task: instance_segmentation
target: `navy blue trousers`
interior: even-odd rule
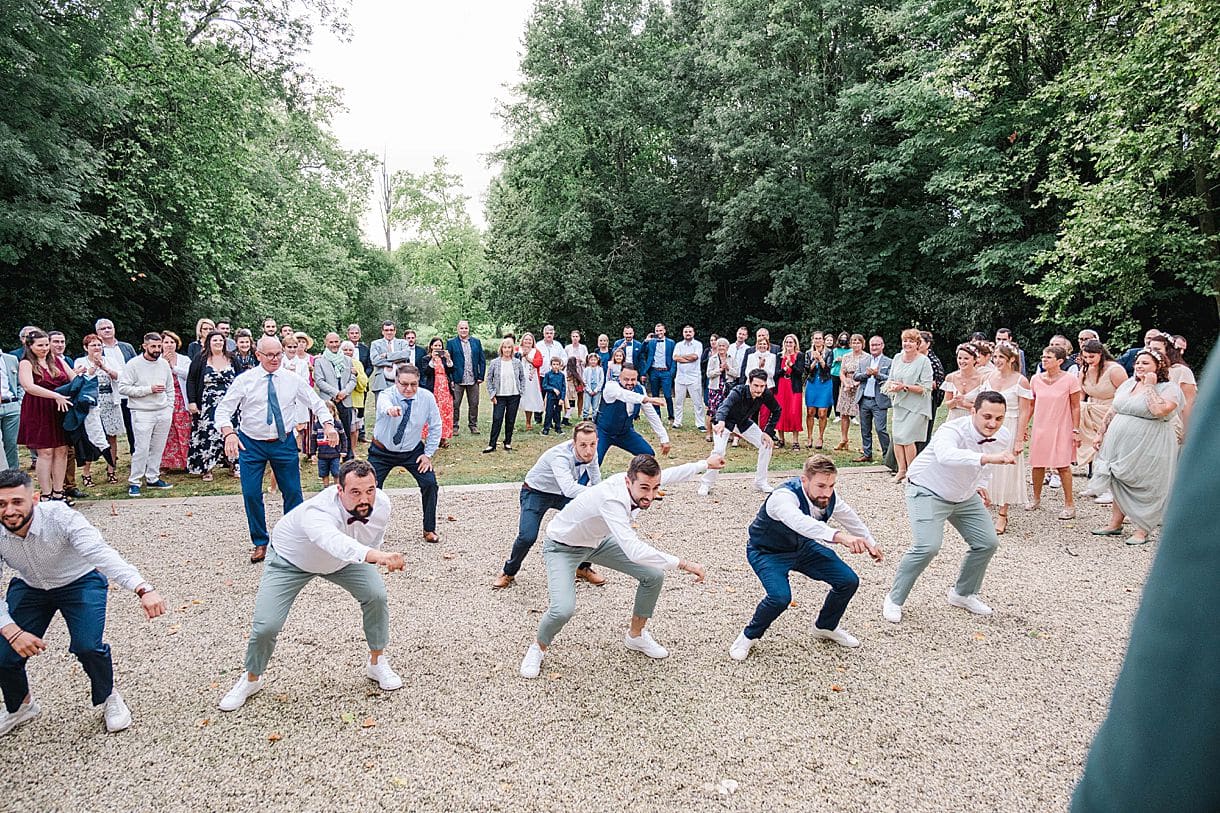
[[[766,552],[752,545],[747,546],[747,560],[759,578],[766,592],[765,598],[759,603],[749,624],[745,629],[745,636],[755,641],[763,636],[773,622],[788,608],[792,600],[789,573],[793,571],[799,572],[814,580],[826,582],[832,587],[814,624],[820,629],[833,630],[838,626],[850,600],[859,586],[858,576],[835,552],[818,543],[805,541],[799,550],[789,553],[776,553]]]

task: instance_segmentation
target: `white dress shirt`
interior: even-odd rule
[[[381,549],[391,512],[391,500],[382,490],[377,490],[373,508],[367,523],[347,521],[351,515],[340,501],[337,486],[330,486],[289,512],[275,526],[270,537],[272,548],[282,557],[302,571],[319,574],[333,573],[352,563],[362,563],[370,549]]]
[[[591,462],[585,463],[577,460],[574,451],[574,441],[568,440],[553,447],[544,453],[526,475],[524,482],[531,490],[575,498],[587,488],[599,484],[602,479],[599,465],[595,454]],[[588,486],[581,485],[578,481],[585,472],[589,475]]]
[[[567,345],[565,349],[565,355],[567,359],[573,358],[577,358],[583,368],[589,354],[587,346],[579,343]]]
[[[836,531],[824,521],[825,512],[810,501],[810,515],[805,514],[801,509],[797,495],[785,487],[775,490],[766,500],[767,515],[805,537],[816,540],[827,545],[833,544],[833,538]],[[832,519],[850,534],[868,539],[870,544],[875,542],[871,533],[854,509],[844,501],[838,498],[836,493],[836,502]]]
[[[33,517],[24,538],[17,536],[0,525],[0,571],[7,565],[30,587],[40,590],[50,590],[68,585],[96,569],[126,589],[133,590],[144,582],[137,569],[128,563],[112,548],[106,544],[101,534],[80,513],[61,502],[49,501],[34,504]],[[0,606],[0,627],[13,623],[6,600]]]
[[[16,393],[15,382],[10,384],[7,367],[0,358],[0,397],[7,399],[14,398]]]
[[[551,359],[556,358],[560,360],[562,367],[566,369],[566,363],[567,357],[563,346],[558,342],[552,341],[549,345],[545,340],[537,344],[537,348],[542,355],[543,359],[543,365],[541,369],[540,375],[544,375],[551,370]]]
[[[696,339],[688,341],[684,340],[676,344],[674,356],[695,355],[695,362],[676,362],[675,382],[679,384],[701,384],[700,367],[700,361],[703,349],[702,343]]]
[[[595,549],[610,537],[617,542],[627,557],[638,564],[669,570],[677,569],[680,560],[673,555],[659,551],[639,538],[630,524],[640,509],[635,508],[626,484],[626,473],[618,473],[598,485],[586,489],[569,503],[547,526],[545,537],[565,545]],[[661,470],[661,483],[662,487],[697,478],[707,470],[706,460]]]
[[[730,378],[730,384],[736,381],[743,360],[748,353],[752,352],[754,346],[747,342],[730,344],[727,352],[727,356],[730,361],[729,369],[733,372]]]
[[[602,393],[603,409],[606,404],[620,401],[630,404],[642,404],[641,411],[661,443],[666,444],[670,443],[668,434],[663,422],[653,405],[644,403],[645,394],[626,389],[616,380],[607,381]]]
[[[397,406],[405,413],[407,400],[395,386],[381,392],[377,397],[376,410],[378,417],[373,438],[390,452],[410,452],[420,445],[424,426],[429,426],[429,433],[425,444],[424,454],[430,458],[434,456],[440,444],[443,424],[438,405],[433,394],[425,388],[418,388],[414,397],[407,425],[398,443],[394,439],[403,416],[389,416],[388,409]]]
[[[974,426],[972,416],[964,416],[947,421],[937,430],[929,444],[910,464],[906,482],[927,489],[943,500],[956,503],[966,501],[980,488],[985,488],[989,484],[992,466],[981,464],[981,456],[1011,449],[1012,436],[1007,428],[1001,427],[991,440],[984,438]]]
[[[274,422],[268,423],[267,382],[267,371],[260,365],[235,377],[227,392],[215,409],[215,426],[223,435],[225,428],[233,428],[232,417],[240,409],[239,431],[251,439],[266,441],[277,439],[277,428]],[[273,381],[286,432],[290,437],[295,427],[293,416],[307,416],[311,411],[323,425],[333,424],[333,419],[326,405],[311,387],[297,375],[280,367],[273,375]]]

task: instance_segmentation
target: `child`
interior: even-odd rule
[[[570,356],[567,361],[565,373],[567,382],[568,406],[564,419],[564,424],[569,426],[574,412],[578,416],[582,414],[584,409],[584,381],[583,381],[581,360]]]
[[[583,371],[583,381],[585,388],[585,403],[582,417],[587,420],[595,420],[599,410],[602,390],[605,383],[605,373],[601,366],[600,356],[596,353],[590,353],[586,360],[586,365]]]
[[[317,444],[317,456],[318,472],[322,488],[328,487],[333,476],[337,482],[341,461],[348,453],[350,446],[349,436],[346,431],[338,431],[339,443],[337,447],[326,443],[324,425],[315,418],[313,424],[313,429]],[[331,412],[335,427],[341,427],[342,423],[335,403],[329,400],[325,402]]]
[[[564,401],[566,390],[566,378],[562,370],[562,361],[557,357],[551,359],[551,371],[543,375],[542,388],[546,399],[543,435],[549,435],[549,428],[553,425],[556,433],[562,434],[561,417],[561,406]]]

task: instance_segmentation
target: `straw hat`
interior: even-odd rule
[[[306,351],[312,350],[315,341],[306,333],[302,332],[295,332],[294,337],[300,342],[304,342]]]

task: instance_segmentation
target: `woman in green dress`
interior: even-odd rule
[[[929,359],[919,352],[920,331],[910,328],[901,333],[903,352],[893,359],[889,377],[883,388],[891,398],[893,422],[891,433],[898,469],[893,482],[904,482],[908,467],[916,454],[916,442],[925,440],[928,424],[932,416],[931,404],[932,368]]]

